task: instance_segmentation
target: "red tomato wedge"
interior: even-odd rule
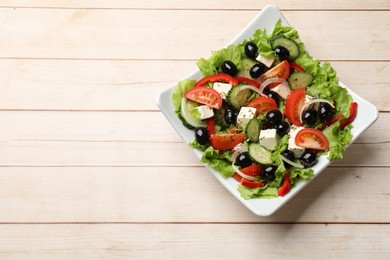
[[[275,100],[269,97],[261,96],[262,97],[253,98],[255,99],[251,100],[247,106],[256,108],[256,114],[258,115],[262,115],[267,113],[268,111],[273,110],[278,108],[277,104],[276,104]]]
[[[207,127],[208,132],[210,136],[215,133],[215,121],[214,117],[210,117],[212,118],[208,118],[206,121]]]
[[[342,129],[346,126],[354,121],[357,115],[357,111],[358,105],[356,102],[352,102],[350,105],[350,114],[348,118],[344,119],[340,122],[340,128]]]
[[[251,85],[257,88],[259,88],[259,84],[255,81],[251,79],[244,77],[236,77],[237,83],[238,84],[243,83],[249,85]]]
[[[262,75],[257,79],[256,78],[256,82],[260,85],[266,80],[270,78],[281,78],[285,80],[287,79],[290,73],[290,66],[288,61],[286,60],[285,60],[269,70]],[[275,86],[279,85],[279,83],[272,83],[268,85],[271,88]]]
[[[310,128],[304,128],[298,132],[295,138],[295,143],[299,146],[300,146],[311,149],[320,150],[328,150],[329,148],[329,142],[325,135],[319,130],[318,129]]]
[[[291,123],[295,125],[300,126],[303,124],[300,120],[300,113],[303,106],[304,105],[306,96],[304,87],[300,89],[293,91],[291,91],[287,97],[285,107],[285,114],[288,119]]]
[[[230,150],[236,146],[237,144],[242,143],[245,139],[245,134],[241,133],[243,134],[212,134],[210,138],[210,143],[213,148],[217,150]]]
[[[287,172],[284,176],[283,180],[283,184],[278,188],[278,196],[284,196],[290,191],[291,187],[291,183],[290,174],[288,173]]]
[[[210,82],[212,83],[215,82],[223,82],[231,84],[233,86],[237,85],[237,80],[228,74],[222,73],[218,73],[220,74],[210,75],[212,76],[207,76],[201,79],[197,82],[196,81],[195,87],[198,87],[203,86]]]
[[[244,168],[240,169],[241,172],[249,176],[255,177],[260,176],[260,172],[262,167],[260,165],[256,164],[253,164],[249,166]],[[241,180],[243,177],[237,173],[234,173],[233,178],[234,178],[239,182],[241,183]]]
[[[210,107],[218,109],[222,107],[222,103],[223,101],[221,95],[215,90],[214,89],[203,86],[199,87],[196,87],[191,89],[185,93],[184,97],[199,103],[204,104]]]

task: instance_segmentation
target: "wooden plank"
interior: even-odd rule
[[[237,200],[203,167],[117,167],[111,168],[89,167],[85,168],[43,167],[2,167],[0,171],[0,178],[2,185],[0,192],[0,223],[15,222],[19,223],[31,222],[150,222],[256,222],[333,223],[343,222],[358,223],[366,222],[389,223],[390,217],[390,208],[388,197],[389,168],[328,168],[299,194],[271,217],[259,218],[248,210]]]
[[[150,225],[121,224],[115,225],[80,225],[0,225],[0,254],[7,259],[39,259],[43,258],[80,259],[153,259],[179,259],[183,258],[192,259],[258,259],[260,254],[263,258],[282,259],[369,259],[387,259],[390,252],[388,248],[390,225],[307,225],[239,224],[233,225],[227,224],[215,225],[211,224],[173,225],[156,224]],[[275,250],[276,243],[282,244]]]
[[[83,112],[53,111],[2,111],[0,114],[0,122],[7,122],[0,125],[0,140],[4,142],[7,141],[38,141],[78,142],[125,142],[182,143],[183,141],[166,119],[160,112]],[[381,113],[377,122],[366,131],[356,142],[362,144],[380,144],[390,141],[388,133],[390,132],[390,113]]]
[[[72,110],[158,110],[154,98],[157,93],[173,85],[179,80],[184,78],[196,69],[195,60],[181,61],[172,61],[118,60],[114,61],[100,60],[70,60],[0,59],[0,72],[4,76],[0,78],[0,109],[37,109]],[[390,72],[390,62],[353,62],[333,61],[332,64],[337,71],[340,79],[354,91],[374,104],[382,111],[390,111],[390,98],[388,76]]]
[[[243,29],[257,13],[256,11],[207,10],[203,11],[185,10],[178,11],[168,10],[119,10],[57,9],[29,9],[2,8],[0,12],[0,57],[28,58],[127,59],[195,59],[209,56],[211,50],[219,49],[224,46]],[[313,54],[319,59],[354,60],[390,60],[390,51],[387,47],[390,41],[390,35],[385,33],[389,28],[388,11],[368,12],[358,11],[354,12],[344,11],[339,12],[321,11],[305,12],[302,20],[302,12],[296,11],[285,11],[285,16],[299,31],[302,39]],[[228,17],[229,27],[225,22]]]
[[[204,9],[216,9],[253,10],[257,10],[270,3],[269,1],[263,0],[248,0],[236,1],[232,0],[214,1],[201,0],[195,1],[181,1],[169,0],[161,1],[157,0],[135,1],[118,0],[104,1],[100,0],[96,1],[89,0],[77,1],[52,1],[48,0],[32,1],[18,1],[2,0],[0,7],[14,7],[67,8],[90,8],[97,9],[101,8],[116,9],[126,8],[135,9]],[[283,10],[290,10],[303,9],[316,10],[321,9],[334,10],[351,9],[364,10],[389,9],[390,5],[388,1],[384,0],[364,1],[352,1],[322,0],[311,2],[300,0],[292,1],[275,0],[271,2],[277,6]]]

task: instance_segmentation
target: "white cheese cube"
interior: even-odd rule
[[[297,127],[292,125],[290,129],[289,136],[290,136],[288,142],[288,149],[292,151],[293,152],[295,157],[298,158],[302,155],[306,148],[296,145],[295,140],[295,138],[297,134],[300,130],[304,129],[304,127]]]
[[[272,57],[265,57],[259,54],[256,58],[257,61],[262,63],[269,68],[273,63],[275,59],[271,56]]]
[[[237,117],[237,126],[240,127],[244,127],[250,120],[251,119],[255,117],[256,113],[256,108],[250,107],[241,107],[241,108]]]
[[[282,83],[275,87],[270,90],[274,91],[279,94],[279,96],[283,98],[283,99],[287,99],[288,94],[292,91],[291,90],[288,84],[289,83]]]
[[[195,108],[199,113],[200,115],[200,119],[202,120],[213,117],[214,115],[213,109],[209,107],[206,105],[202,105]]]
[[[261,130],[260,132],[259,141],[260,145],[264,146],[266,148],[271,151],[275,149],[278,143],[278,138],[279,138],[277,134],[276,129],[268,129],[264,130]]]
[[[232,86],[231,84],[218,82],[214,82],[213,87],[214,91],[215,90],[221,95],[222,99],[226,99],[228,92],[231,90]]]

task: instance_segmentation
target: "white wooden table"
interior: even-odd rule
[[[0,4],[0,259],[208,259],[340,259],[390,259],[390,253],[390,75],[390,0],[361,1],[305,1],[275,1],[291,24],[299,31],[302,39],[316,58],[330,61],[337,71],[340,79],[353,90],[376,105],[380,111],[379,120],[350,147],[343,160],[335,163],[275,215],[265,218],[255,216],[235,199],[199,162],[163,116],[155,104],[155,94],[196,69],[195,61],[226,45],[268,2],[263,0],[223,1],[136,0],[64,1],[4,1]]]

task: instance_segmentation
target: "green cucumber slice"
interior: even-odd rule
[[[228,101],[234,108],[239,109],[247,104],[249,98],[252,94],[252,90],[248,89],[241,89],[240,86],[236,86],[232,88],[227,95],[227,99]]]
[[[257,143],[250,143],[249,146],[248,151],[253,160],[260,164],[272,164],[273,162],[271,158],[272,154],[271,152],[261,145]]]
[[[261,129],[261,126],[259,122],[260,121],[255,118],[253,118],[247,123],[246,128],[246,134],[250,142],[258,142]]]
[[[276,35],[271,41],[271,45],[273,50],[278,46],[282,46],[288,49],[290,54],[288,60],[291,61],[298,57],[300,53],[298,45],[292,40],[287,38],[282,35]]]
[[[299,71],[291,74],[288,79],[288,82],[292,90],[296,90],[301,88],[305,88],[310,85],[313,80],[313,76],[309,73],[304,71]]]

